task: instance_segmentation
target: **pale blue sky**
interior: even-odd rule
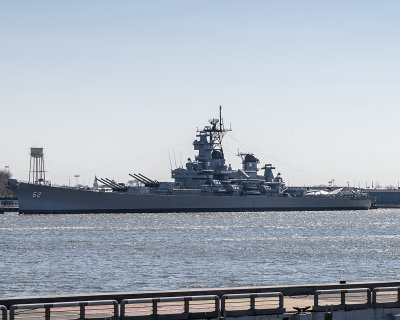
[[[381,185],[397,184],[400,179],[399,125],[400,81],[400,1],[51,1],[1,1],[0,6],[0,105],[1,112],[0,166],[8,165],[16,178],[28,178],[30,145],[42,145],[45,149],[48,178],[57,183],[65,183],[76,174],[81,174],[81,182],[91,183],[95,174],[126,181],[130,172],[140,172],[159,180],[170,179],[168,152],[175,153],[178,162],[194,155],[191,143],[195,137],[195,130],[217,114],[219,104],[223,106],[225,122],[232,123],[233,133],[225,139],[226,159],[236,167],[241,164],[234,152],[253,152],[264,163],[273,163],[290,184],[304,185],[325,183],[332,178],[339,184],[379,181]]]

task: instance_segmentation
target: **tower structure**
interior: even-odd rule
[[[225,164],[225,160],[222,145],[222,141],[226,133],[232,129],[225,129],[222,114],[222,108],[220,105],[219,112],[219,118],[216,118],[209,120],[210,125],[205,126],[202,130],[197,129],[196,140],[193,142],[194,150],[198,151],[194,161],[189,160],[186,164],[186,169],[182,168],[178,168],[171,171],[173,178],[178,186],[184,186],[190,188],[199,188],[213,180],[222,180],[227,179],[227,172],[228,168]]]
[[[44,155],[43,148],[38,146],[34,146],[36,147],[31,147],[30,158],[30,163],[29,180],[30,184],[31,182],[37,184],[44,184],[46,180],[45,179],[44,159]]]

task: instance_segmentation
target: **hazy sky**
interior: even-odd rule
[[[333,177],[338,185],[378,182],[382,185],[396,185],[400,179],[399,123],[400,115],[400,1],[194,1],[1,1],[0,6],[0,166],[9,165],[14,177],[27,181],[29,168],[29,148],[35,144],[45,147],[47,177],[55,183],[66,184],[76,174],[80,174],[80,182],[91,183],[95,174],[124,181],[129,179],[128,173],[139,172],[158,180],[170,179],[169,151],[175,167],[174,153],[178,165],[194,155],[193,143],[196,127],[201,127],[218,114],[218,106],[222,104],[225,123],[231,123],[233,131],[225,139],[226,158],[235,168],[241,164],[236,152],[254,152],[263,163],[273,163],[289,185],[325,184]]]

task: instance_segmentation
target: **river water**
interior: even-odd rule
[[[0,296],[43,295],[177,289],[212,287],[259,286],[286,284],[298,284],[346,281],[396,280],[400,279],[400,209],[379,209],[367,211],[223,213],[52,215],[0,215]]]

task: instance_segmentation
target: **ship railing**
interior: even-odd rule
[[[201,189],[187,189],[173,188],[172,191],[173,193],[178,194],[199,194],[201,193]]]
[[[106,319],[115,320],[119,319],[118,303],[114,300],[100,300],[96,301],[65,302],[38,304],[19,304],[11,306],[10,311],[10,320],[14,320],[21,319],[19,320],[40,319],[48,320],[55,319],[85,319],[89,318],[93,320],[96,319]]]
[[[26,180],[18,179],[18,182],[24,183],[32,185],[44,186],[48,186],[60,188],[74,189],[78,189],[77,188],[76,186],[65,185],[54,183],[53,184],[50,180],[49,182],[48,180],[42,183],[38,184]],[[86,187],[85,185],[84,187]]]
[[[283,297],[282,292],[272,292],[268,293],[261,293],[239,294],[233,294],[223,295],[221,301],[221,311],[224,320],[228,317],[251,316],[264,315],[281,314],[285,312]]]
[[[121,320],[136,319],[144,320],[148,319],[169,320],[190,319],[219,318],[220,312],[219,306],[220,300],[218,296],[214,295],[208,295],[204,296],[171,297],[159,298],[129,299],[122,300],[120,310]]]
[[[374,288],[372,294],[372,303],[373,303],[375,307],[400,307],[400,287],[377,287],[379,288]]]
[[[28,184],[33,184],[48,186],[55,186],[51,183],[52,182],[48,180],[40,182],[41,183],[36,183],[34,182],[21,179],[18,179],[18,182],[20,182]]]
[[[326,311],[328,307],[330,310],[334,311],[341,310],[355,310],[366,309],[371,306],[371,290],[367,288],[356,288],[354,289],[344,289],[322,290],[317,290],[314,295],[314,302],[313,311]]]
[[[0,319],[3,320],[7,320],[7,308],[5,306],[1,305],[0,306],[0,313],[2,318]]]

